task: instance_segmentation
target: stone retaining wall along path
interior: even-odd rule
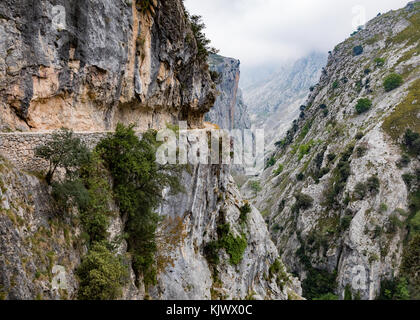
[[[46,162],[34,156],[34,149],[51,139],[52,132],[13,132],[11,133],[0,133],[0,155],[2,155],[16,165],[17,168],[28,171],[39,171],[46,168]],[[106,136],[110,132],[75,132],[74,135],[82,140],[89,148],[93,148],[98,142]]]

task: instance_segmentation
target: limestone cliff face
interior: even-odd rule
[[[199,125],[203,114],[214,104],[215,92],[205,63],[197,59],[197,46],[181,0],[153,0],[147,10],[140,10],[140,1],[125,0],[53,1],[45,0],[33,2],[7,0],[0,4],[0,129],[5,130],[49,130],[64,126],[80,131],[112,129],[117,122],[138,124],[139,129],[162,126],[179,119],[188,120],[193,127]]]
[[[273,156],[276,164],[265,171],[260,178],[263,189],[257,196],[247,185],[243,190],[266,217],[279,250],[289,270],[298,273],[303,282],[304,296],[315,282],[314,275],[321,270],[329,272],[332,280],[336,274],[337,283],[336,294],[343,299],[346,286],[355,295],[360,294],[361,299],[375,299],[380,292],[381,280],[394,278],[399,275],[408,228],[400,226],[408,223],[409,215],[416,207],[413,196],[414,185],[404,183],[404,175],[418,176],[419,159],[413,156],[405,166],[398,165],[404,151],[401,147],[402,137],[407,127],[419,132],[420,115],[419,92],[419,23],[420,5],[417,1],[400,10],[387,13],[370,21],[365,28],[336,47],[330,56],[319,83],[312,92],[299,119],[295,120],[292,127]],[[394,72],[403,76],[403,85],[388,92],[384,88],[384,78]],[[372,101],[372,107],[366,113],[358,114],[354,108],[361,98],[367,98]],[[419,259],[414,252],[411,259]]]
[[[12,300],[21,299],[56,299],[74,296],[77,284],[74,272],[75,267],[80,263],[80,257],[83,251],[76,240],[80,233],[78,226],[69,227],[71,224],[69,219],[62,220],[54,214],[53,202],[49,194],[47,186],[36,177],[20,172],[9,162],[0,157],[0,295],[0,300],[8,299]],[[67,294],[62,291],[52,289],[52,278],[57,275],[53,267],[58,264],[66,267],[66,280],[68,285]]]
[[[210,69],[216,74],[217,80],[217,91],[218,93],[214,107],[206,114],[206,121],[210,122],[217,125],[223,129],[248,129],[251,125],[247,107],[243,100],[242,92],[239,88],[240,70],[240,63],[237,59],[228,58],[217,55],[211,55],[209,58]]]

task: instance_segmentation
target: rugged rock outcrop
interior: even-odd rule
[[[332,51],[319,83],[310,95],[305,109],[284,138],[278,144],[279,148],[273,155],[274,165],[267,169],[259,179],[263,189],[256,197],[248,183],[243,190],[263,214],[270,226],[272,235],[289,270],[298,274],[303,282],[303,294],[324,293],[318,283],[343,298],[346,293],[366,299],[374,299],[379,295],[382,280],[395,278],[400,275],[404,249],[408,249],[411,261],[418,261],[418,249],[410,249],[407,234],[411,227],[407,227],[419,209],[415,183],[418,178],[419,158],[414,154],[402,156],[406,147],[402,147],[404,133],[408,128],[419,133],[420,127],[419,71],[420,59],[419,55],[420,3],[416,0],[403,9],[379,16],[368,23],[365,28],[339,45]],[[384,78],[393,73],[401,74],[403,81],[402,85],[384,89]],[[414,273],[408,278],[418,284]],[[365,110],[360,110],[361,105],[369,105]],[[334,283],[337,279],[337,287],[326,285]],[[359,112],[355,108],[359,103]]]
[[[55,129],[65,126],[79,131],[112,130],[117,122],[136,123],[141,128],[158,127],[181,119],[188,120],[192,126],[200,125],[202,116],[214,103],[215,91],[205,63],[197,58],[197,45],[182,3],[177,0],[150,1],[149,8],[141,9],[143,1],[122,0],[58,1],[45,0],[36,2],[7,0],[0,3],[0,120],[0,130],[36,130]]]
[[[243,100],[242,92],[239,88],[240,70],[240,61],[235,59],[223,57],[218,55],[211,55],[209,58],[209,64],[217,83],[217,88],[218,94],[214,106],[206,115],[205,120],[216,125],[223,129],[249,129],[251,125],[248,112],[247,107]]]

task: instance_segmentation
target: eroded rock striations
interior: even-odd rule
[[[412,293],[418,291],[418,274],[408,272],[410,263],[418,264],[418,237],[412,224],[419,209],[418,198],[419,158],[414,151],[404,157],[403,153],[410,152],[403,137],[408,128],[418,133],[420,129],[419,69],[420,61],[419,53],[420,3],[416,0],[405,8],[379,16],[368,23],[365,28],[339,45],[332,51],[319,83],[311,93],[303,111],[283,140],[278,142],[278,149],[273,155],[275,164],[266,170],[260,178],[263,189],[253,201],[266,217],[279,250],[289,270],[298,274],[303,282],[303,296],[312,298],[328,293],[338,294],[339,298],[359,297],[363,299],[374,299],[380,295],[382,281],[402,277],[409,280]],[[396,81],[392,87],[384,88],[384,80],[392,73],[398,73],[403,81]],[[243,190],[253,197],[254,193],[247,184]]]

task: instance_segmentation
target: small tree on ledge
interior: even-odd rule
[[[50,185],[54,175],[58,167],[64,168],[67,176],[71,178],[82,164],[88,162],[90,153],[87,147],[83,144],[79,138],[75,138],[73,131],[63,128],[53,133],[51,139],[42,146],[38,146],[35,150],[35,156],[47,160],[49,163],[48,171],[45,178],[47,183]]]

